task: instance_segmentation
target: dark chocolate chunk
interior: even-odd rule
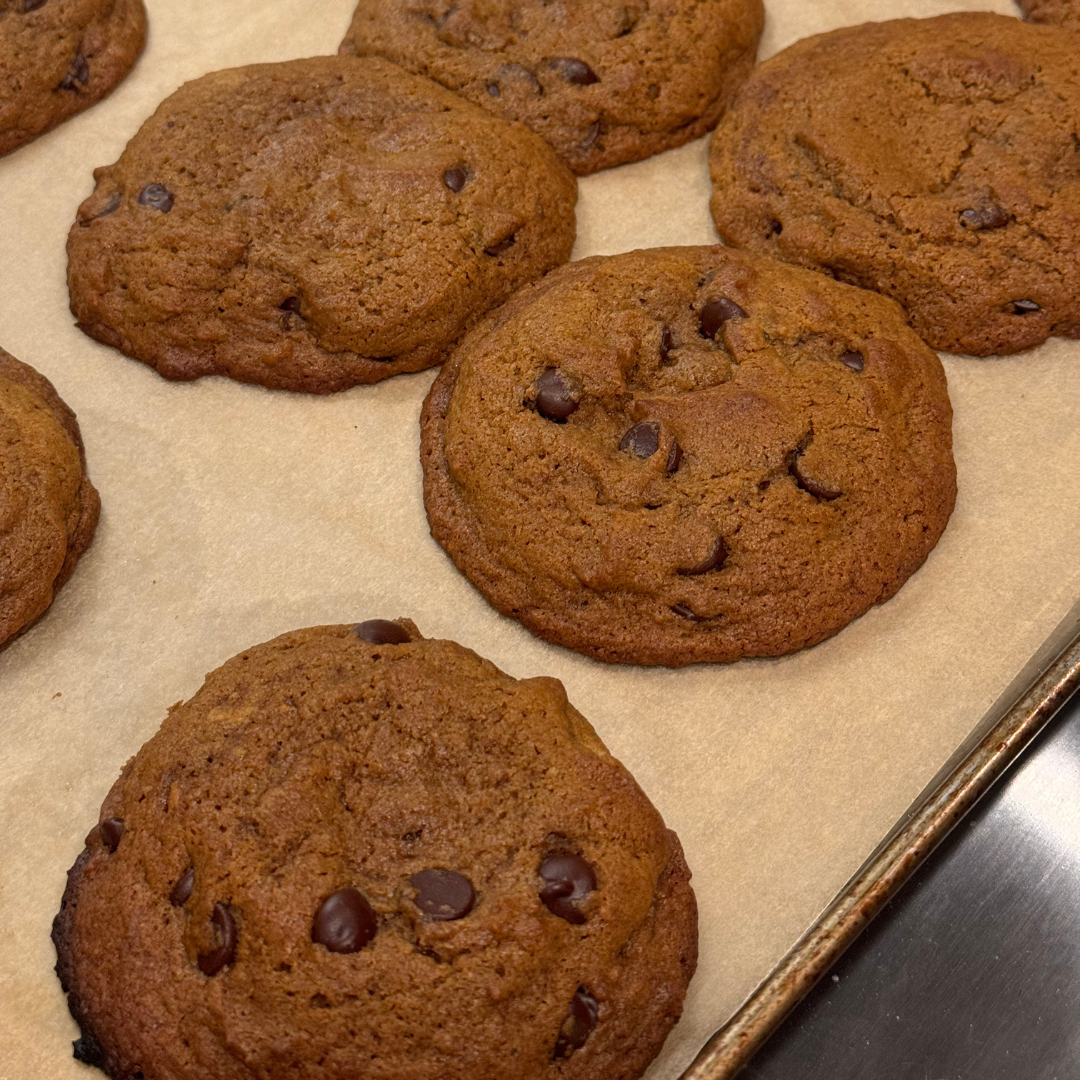
[[[516,238],[515,234],[510,234],[509,236],[484,249],[485,254],[492,256],[497,256],[502,254],[508,250],[515,242]]]
[[[579,402],[573,395],[571,387],[561,372],[555,368],[546,368],[537,379],[536,408],[538,413],[546,419],[559,423],[563,422],[579,408]]]
[[[450,921],[462,918],[472,910],[475,902],[475,894],[469,879],[454,871],[439,869],[427,869],[412,875],[408,881],[418,890],[414,902],[423,913],[438,921]]]
[[[800,456],[795,456],[790,465],[790,472],[799,487],[817,499],[824,501],[831,501],[840,497],[842,492],[828,487],[811,477],[802,469]]]
[[[280,310],[292,313],[299,313],[301,309],[301,298],[298,296],[288,296],[279,306]]]
[[[182,907],[188,900],[192,894],[195,877],[194,867],[189,867],[174,885],[169,897],[170,903],[175,907]]]
[[[583,988],[579,987],[570,1003],[566,1019],[564,1020],[557,1038],[553,1054],[556,1059],[568,1057],[572,1052],[583,1045],[596,1026],[598,1015],[598,1002]]]
[[[681,464],[683,457],[683,450],[677,441],[673,440],[668,456],[666,466],[666,470],[668,474],[672,474],[678,470]]]
[[[337,953],[350,953],[358,951],[374,938],[378,928],[376,912],[357,889],[349,887],[337,891],[326,899],[319,908],[313,921],[311,938],[315,943],[324,945],[329,951]]]
[[[466,168],[460,166],[456,166],[447,169],[443,175],[443,182],[448,189],[455,193],[459,193],[464,187],[468,178],[468,172]]]
[[[139,194],[137,200],[139,204],[151,207],[165,213],[170,212],[174,204],[174,196],[164,185],[157,183],[146,186]]]
[[[540,891],[540,898],[552,913],[572,924],[583,924],[587,919],[574,903],[596,889],[597,883],[593,867],[579,854],[547,856],[540,864],[538,872],[545,884]]]
[[[706,337],[714,340],[724,323],[733,318],[744,318],[748,315],[737,303],[728,298],[721,298],[707,302],[700,312],[700,325],[701,333]]]
[[[661,363],[668,364],[670,353],[675,349],[675,343],[673,335],[669,327],[665,326],[662,333],[659,352]]]
[[[864,369],[864,356],[861,352],[855,351],[849,351],[842,354],[839,358],[840,362],[855,371],[860,372]]]
[[[722,567],[727,555],[727,549],[723,537],[718,537],[711,553],[702,563],[690,568],[679,568],[678,573],[685,576],[697,576]]]
[[[1009,222],[1010,216],[1006,210],[995,204],[988,203],[978,207],[964,210],[960,214],[961,224],[968,229],[978,231],[1001,228]]]
[[[238,937],[236,925],[228,905],[220,902],[215,903],[211,919],[218,944],[213,949],[206,953],[199,954],[197,960],[200,970],[207,976],[214,976],[225,967],[233,962],[236,956]]]
[[[577,58],[562,57],[549,60],[549,66],[557,71],[569,82],[576,85],[589,85],[599,82],[599,78],[588,64]]]
[[[656,453],[659,447],[659,439],[660,427],[658,423],[650,422],[643,422],[632,427],[622,438],[619,444],[619,449],[623,451],[629,451],[639,458],[646,459]]]
[[[123,820],[116,818],[110,818],[100,823],[100,834],[103,842],[110,852],[115,852],[118,846],[125,829]]]
[[[395,622],[381,619],[372,619],[353,626],[353,632],[363,641],[377,645],[410,643],[411,639],[408,631]]]
[[[46,0],[23,0],[22,9],[23,13],[28,13],[38,9],[43,6]]]
[[[1012,301],[1009,307],[1010,314],[1025,315],[1036,313],[1042,310],[1040,304],[1028,299]]]
[[[88,63],[84,55],[80,52],[75,55],[57,89],[74,90],[80,87],[86,87],[90,80],[90,75]]]

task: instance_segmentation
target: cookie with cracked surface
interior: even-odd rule
[[[718,247],[656,249],[579,261],[522,290],[466,338],[435,381],[422,413],[423,492],[432,534],[493,605],[542,637],[605,661],[671,665],[784,654],[822,640],[894,593],[927,557],[946,525],[955,497],[950,405],[940,359],[907,327],[901,308],[885,298],[761,256]]]
[[[99,495],[86,475],[83,445],[74,413],[64,404],[47,378],[0,348],[0,648],[31,625],[48,608],[93,538],[100,509]]]
[[[127,74],[143,49],[146,33],[146,14],[141,0],[0,0],[0,155],[8,153],[105,97]]]
[[[164,102],[135,136],[115,165],[95,171],[96,190],[82,206],[68,240],[70,302],[81,329],[176,380],[218,374],[275,388],[325,393],[438,364],[461,332],[518,287],[569,257],[575,234],[576,181],[545,143],[523,126],[497,120],[439,86],[376,58],[323,57],[216,72],[187,84]]]
[[[117,1080],[238,1080],[361,1076],[398,1080],[539,1080],[546,1077],[631,1080],[643,1071],[676,1021],[697,959],[696,906],[680,844],[629,774],[610,754],[554,678],[515,680],[459,644],[423,639],[409,620],[298,630],[245,651],[211,674],[191,701],[173,708],[157,734],[124,766],[72,871],[54,930],[59,974],[82,1032],[75,1054],[100,1065]]]
[[[498,116],[523,121],[551,143],[568,166],[580,175],[641,159],[700,137],[713,127],[752,68],[765,19],[761,0],[707,0],[697,3],[651,3],[647,0],[361,0],[340,51],[350,55],[381,55],[410,70],[427,75]]]
[[[908,19],[850,27],[798,42],[759,66],[712,137],[713,216],[723,241],[813,268],[892,297],[906,307],[916,331],[934,348],[978,355],[999,355],[1028,349],[1053,336],[1080,337],[1080,68],[1074,41],[1059,30],[988,13],[963,13],[922,20]]]
[[[1023,14],[1024,18],[1032,22],[1062,25],[1074,29],[1080,29],[1080,0],[1016,0]]]

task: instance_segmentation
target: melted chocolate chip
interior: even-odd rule
[[[469,879],[453,871],[438,869],[427,869],[411,876],[408,881],[418,890],[414,902],[422,912],[437,921],[450,921],[462,918],[472,910],[475,902],[475,893]]]
[[[76,54],[57,89],[75,90],[79,87],[86,87],[90,79],[90,75],[88,63],[82,52]]]
[[[213,976],[235,960],[238,938],[235,921],[228,906],[219,902],[215,903],[211,919],[218,944],[213,949],[206,953],[199,954],[197,960],[200,970],[207,976]]]
[[[408,632],[397,623],[388,620],[374,619],[360,623],[353,627],[353,632],[363,641],[377,645],[410,643],[411,638]]]
[[[857,372],[861,372],[864,367],[864,356],[861,352],[855,351],[849,351],[842,354],[839,358],[840,362]]]
[[[458,193],[463,189],[468,178],[468,173],[465,167],[456,166],[447,169],[443,175],[443,183],[451,192]]]
[[[579,987],[572,1000],[556,1041],[553,1054],[555,1058],[564,1058],[583,1045],[596,1026],[598,1015],[598,1002],[583,988]]]
[[[656,453],[659,447],[659,439],[660,427],[658,423],[650,422],[644,422],[636,425],[626,432],[619,444],[619,449],[623,451],[629,451],[639,458],[646,459]]]
[[[590,85],[598,82],[599,78],[588,64],[578,58],[560,57],[549,60],[549,66],[557,71],[569,82],[576,85]]]
[[[174,204],[174,195],[162,184],[155,183],[147,186],[140,192],[137,199],[138,203],[166,213],[170,212]]]
[[[722,567],[728,553],[725,542],[722,537],[718,537],[710,554],[703,562],[691,568],[679,569],[678,574],[686,576],[698,576]]]
[[[376,912],[357,889],[349,887],[335,892],[322,903],[315,916],[312,928],[312,939],[315,943],[324,945],[329,951],[337,953],[350,953],[358,951],[374,938],[378,928]]]
[[[700,331],[706,337],[714,340],[724,323],[733,318],[744,318],[748,315],[736,302],[728,298],[721,298],[708,302],[702,309],[700,315]]]
[[[110,818],[100,823],[100,834],[103,842],[110,852],[115,852],[118,846],[125,829],[123,820],[116,818]]]
[[[546,419],[559,423],[563,422],[578,409],[579,403],[573,395],[571,387],[559,369],[549,367],[542,372],[537,379],[536,408],[537,412]]]
[[[292,313],[299,313],[301,309],[301,298],[298,296],[288,296],[279,306],[280,310]]]
[[[670,353],[675,349],[675,342],[671,329],[665,326],[662,333],[659,351],[660,359],[662,364],[667,364],[669,361]]]
[[[977,208],[966,209],[960,213],[961,224],[968,229],[978,231],[1000,228],[1008,224],[1010,216],[1004,208],[994,204],[985,204]]]
[[[177,880],[169,896],[170,903],[175,907],[182,907],[188,900],[192,894],[195,877],[194,866],[190,868]]]
[[[36,10],[43,6],[46,0],[23,0],[22,11],[26,13]]]
[[[583,924],[587,917],[575,906],[575,902],[582,899],[598,886],[593,868],[581,855],[550,855],[542,861],[537,871],[545,883],[539,894],[542,901],[552,913],[572,924]]]
[[[666,464],[666,470],[668,474],[672,474],[678,470],[681,464],[684,455],[681,447],[677,441],[673,440],[668,456]]]
[[[1036,313],[1042,310],[1039,304],[1029,299],[1023,299],[1011,302],[1009,306],[1010,313],[1020,315],[1026,315]]]
[[[790,466],[790,472],[799,487],[815,498],[824,501],[832,501],[840,497],[842,492],[828,487],[806,474],[801,465],[801,460],[800,456],[795,456]]]

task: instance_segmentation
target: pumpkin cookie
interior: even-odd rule
[[[541,139],[523,127],[495,119],[437,85],[376,58],[322,57],[215,72],[181,87],[143,126],[115,165],[95,171],[96,190],[80,209],[68,241],[70,300],[81,329],[176,380],[216,374],[277,388],[325,393],[438,364],[461,332],[516,288],[569,257],[574,238],[575,180]]]
[[[820,641],[895,592],[925,559],[946,526],[955,498],[950,406],[940,360],[910,329],[893,301],[772,260],[723,248],[670,248],[593,258],[561,268],[518,293],[467,337],[435,381],[421,416],[425,503],[433,536],[495,607],[551,641],[608,661],[671,665],[783,654]]]
[[[554,678],[515,680],[452,641],[424,641],[410,622],[373,620],[359,625],[300,630],[247,650],[210,675],[192,701],[173,708],[159,731],[122,770],[72,871],[54,930],[59,974],[82,1032],[75,1054],[122,1080],[284,1080],[360,1076],[393,1080],[628,1080],[641,1074],[678,1018],[696,959],[696,907],[680,845],[627,771],[610,754]]]

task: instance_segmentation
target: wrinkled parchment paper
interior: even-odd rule
[[[155,732],[169,704],[195,693],[205,673],[245,647],[300,626],[409,615],[426,635],[455,638],[518,677],[553,674],[652,798],[684,843],[701,911],[701,960],[682,1018],[648,1077],[673,1079],[806,929],[1079,597],[1080,342],[1055,341],[1025,356],[995,360],[944,357],[953,404],[960,495],[952,522],[926,566],[891,600],[819,647],[782,659],[668,671],[602,665],[542,642],[492,610],[429,537],[421,503],[417,417],[431,371],[319,399],[214,380],[175,385],[76,331],[66,303],[64,243],[77,206],[92,188],[91,168],[114,161],[144,118],[181,82],[217,68],[333,52],[348,24],[354,0],[150,0],[150,44],[131,76],[108,100],[0,162],[0,345],[46,374],[78,414],[104,511],[96,540],[49,614],[0,657],[0,1080],[75,1080],[92,1076],[70,1056],[75,1029],[54,973],[49,929],[70,867],[120,766]],[[648,246],[715,242],[708,210],[707,139],[650,160],[587,178],[580,185],[578,257]],[[763,58],[804,35],[866,20],[989,7],[1013,15],[1011,0],[769,0]]]

